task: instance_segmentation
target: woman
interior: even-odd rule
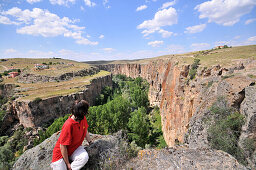
[[[91,144],[91,140],[87,128],[88,130],[88,124],[85,116],[88,112],[89,106],[88,102],[84,100],[80,100],[82,101],[76,101],[75,104],[72,109],[72,115],[67,119],[62,128],[60,136],[54,148],[51,166],[54,170],[78,170],[82,168],[87,162],[89,158],[88,154],[85,149],[81,146],[84,139],[85,137],[89,144]],[[70,161],[71,159],[72,163],[70,163],[69,159]]]

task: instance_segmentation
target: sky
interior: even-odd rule
[[[194,51],[209,49],[219,45],[238,46],[256,44],[256,0],[209,0],[209,1],[197,0],[91,0],[0,0],[0,58],[48,58],[57,57],[79,61],[111,60],[134,59],[150,58],[170,54],[177,54]]]

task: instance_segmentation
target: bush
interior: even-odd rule
[[[42,99],[38,97],[34,99],[33,102],[38,103],[41,101],[42,101]]]
[[[61,130],[62,127],[66,120],[69,118],[70,114],[67,114],[69,115],[65,115],[64,117],[61,117],[55,120],[51,126],[49,126],[45,132],[43,131],[39,131],[39,139],[35,139],[34,142],[34,146],[35,146],[43,142],[43,141],[51,136],[53,136],[51,135]]]
[[[198,66],[200,61],[200,59],[194,59],[194,63],[192,64],[189,72],[189,76],[191,80],[195,78],[197,71]]]
[[[207,130],[208,134],[208,140],[211,147],[215,149],[222,150],[232,155],[241,163],[246,164],[244,153],[243,154],[242,150],[238,145],[239,135],[240,137],[242,125],[244,124],[244,116],[239,113],[240,112],[235,112],[234,109],[230,108],[226,106],[226,103],[220,103],[223,102],[223,98],[219,98],[218,100],[219,104],[216,104],[216,103],[212,106],[210,110],[213,115],[214,118],[213,123]]]
[[[131,118],[129,119],[128,126],[131,132],[129,133],[128,134],[129,137],[136,142],[139,146],[143,147],[146,146],[144,145],[149,143],[149,138],[150,126],[149,121],[147,117],[146,110],[144,107],[142,107],[137,110],[131,113]]]

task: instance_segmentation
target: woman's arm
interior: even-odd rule
[[[89,134],[89,133],[87,129],[86,137],[85,137],[89,144],[93,143],[92,142],[92,141]]]
[[[71,170],[71,164],[69,162],[68,155],[67,146],[65,145],[60,145],[60,147],[61,153],[65,162],[67,166],[67,169],[70,170]]]

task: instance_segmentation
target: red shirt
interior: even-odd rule
[[[86,135],[87,130],[88,128],[88,124],[85,116],[84,119],[80,121],[80,123],[72,119],[71,116],[66,120],[66,121],[63,126],[61,132],[60,136],[53,150],[53,153],[52,162],[58,161],[59,159],[63,158],[60,148],[60,144],[63,145],[67,145],[68,156],[71,156],[74,151],[81,145]]]

